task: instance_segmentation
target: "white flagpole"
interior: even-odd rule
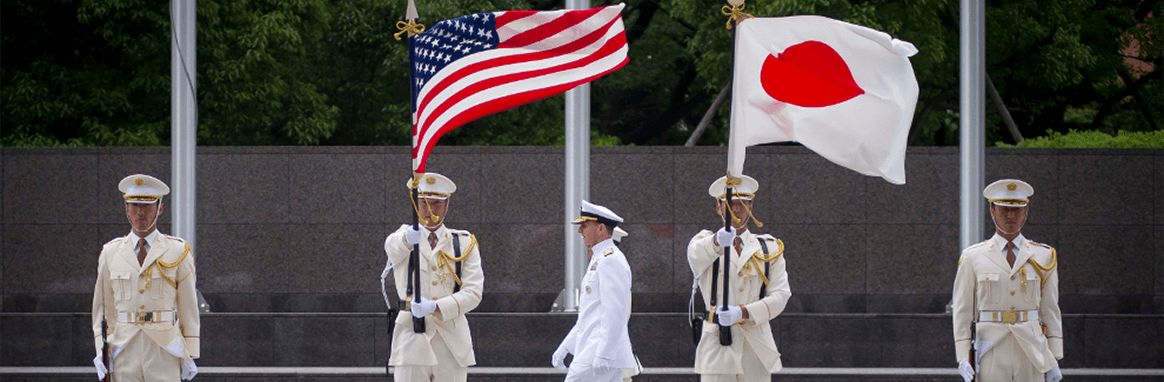
[[[984,186],[984,112],[985,93],[984,88],[985,11],[983,2],[974,0],[961,0],[960,31],[960,117],[959,125],[960,141],[960,244],[963,249],[983,240],[984,214],[984,205],[979,195]]]
[[[589,198],[590,154],[590,85],[587,83],[565,92],[565,174],[564,225],[565,241],[564,288],[558,300],[563,304],[552,307],[554,311],[576,312],[578,307],[578,289],[587,264],[586,249],[572,222],[580,211],[581,200]],[[590,9],[590,0],[566,0],[566,9]]]

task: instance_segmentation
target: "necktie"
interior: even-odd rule
[[[435,249],[435,247],[437,243],[437,237],[434,232],[429,234],[429,239],[430,249]]]
[[[1016,258],[1013,251],[1014,245],[1012,242],[1008,242],[1007,245],[1007,260],[1009,265],[1013,268]]]
[[[742,255],[742,240],[740,237],[736,237],[734,240],[733,244],[737,254]]]
[[[137,258],[139,262],[139,266],[143,264],[147,254],[146,241],[143,237],[142,239],[139,239],[138,246],[139,249]]]

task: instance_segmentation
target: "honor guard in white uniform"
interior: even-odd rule
[[[642,366],[636,355],[635,360],[637,366],[633,369],[623,369],[623,381],[628,382],[632,381],[634,376],[636,376],[640,374],[642,370]],[[612,232],[612,239],[617,247],[621,245],[621,240],[630,234],[621,228],[616,226]]]
[[[616,382],[624,379],[624,369],[634,370],[637,365],[629,338],[628,325],[631,308],[631,292],[632,274],[625,256],[612,240],[612,231],[624,220],[608,208],[582,200],[580,215],[573,223],[579,225],[579,232],[591,254],[587,270],[581,285],[577,322],[552,355],[552,365],[560,369],[565,368],[564,361],[567,354],[574,354],[565,381],[570,382]]]
[[[952,295],[952,316],[955,347],[960,373],[967,382],[977,374],[979,382],[1015,381],[1020,382],[1058,382],[1062,377],[1057,361],[1063,357],[1062,321],[1058,301],[1057,253],[1053,247],[1026,239],[1020,232],[1026,221],[1029,199],[1035,192],[1027,182],[1014,179],[1002,179],[987,186],[982,194],[988,199],[996,231],[992,238],[965,249],[960,258]],[[970,362],[971,347],[974,347],[976,369]]]
[[[419,201],[416,206],[421,227],[415,231],[412,225],[404,225],[387,237],[384,245],[389,266],[394,269],[395,284],[401,308],[393,332],[389,365],[394,367],[394,380],[399,382],[440,381],[466,382],[468,367],[476,364],[471,335],[465,314],[476,308],[481,300],[484,279],[477,240],[469,231],[447,228],[443,223],[449,208],[450,197],[456,190],[456,185],[445,176],[434,173],[423,173],[416,179]],[[415,244],[419,244],[419,267],[420,289],[421,303],[414,303],[413,295],[408,294],[410,255]],[[414,333],[413,317],[425,317],[425,333]],[[411,190],[414,180],[406,181],[406,186]]]
[[[732,178],[732,203],[729,209],[725,205],[725,188],[729,178],[721,177],[710,186],[709,193],[716,201],[716,210],[719,215],[732,221],[732,229],[720,228],[716,233],[705,229],[694,236],[687,249],[688,260],[709,311],[703,323],[695,359],[695,372],[701,375],[701,381],[771,381],[771,373],[782,370],[780,355],[771,332],[770,321],[783,311],[791,295],[783,254],[784,248],[783,242],[768,234],[756,235],[748,230],[748,219],[755,220],[751,213],[752,202],[759,185],[752,177],[742,176]],[[729,298],[723,302],[724,275],[723,262],[724,247],[730,245]],[[730,347],[720,343],[720,325],[730,325],[732,340]],[[719,310],[726,303],[728,310]]]
[[[200,355],[200,320],[197,304],[194,258],[189,245],[183,239],[158,232],[156,222],[163,210],[162,198],[169,193],[169,188],[161,181],[149,175],[136,174],[124,178],[119,185],[125,201],[127,217],[132,231],[105,244],[99,257],[92,306],[92,324],[97,353],[94,363],[100,379],[111,371],[111,381],[176,381],[193,378],[197,373],[195,361]],[[105,366],[103,350],[107,341],[111,367]],[[102,326],[108,327],[103,337]]]

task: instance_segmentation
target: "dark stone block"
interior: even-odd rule
[[[692,367],[694,358],[683,358],[681,349],[684,345],[691,346],[690,331],[688,324],[684,323],[686,317],[670,314],[634,314],[628,322],[628,328],[634,353],[644,367]]]
[[[672,228],[673,236],[673,242],[672,246],[674,255],[677,259],[671,265],[674,276],[673,283],[671,288],[678,293],[689,294],[694,280],[694,276],[687,258],[687,248],[691,239],[703,229],[711,229],[715,226],[710,226],[705,227],[698,225],[687,224],[681,225],[677,224]],[[700,301],[699,296],[696,301]]]
[[[809,294],[797,293],[794,287],[793,294],[784,311],[786,313],[864,313],[869,311],[867,307],[866,295],[862,293],[850,294]]]
[[[1152,224],[1154,204],[1159,200],[1158,195],[1154,195],[1152,184],[1153,175],[1151,165],[1154,157],[1147,155],[1064,155],[1059,158],[1060,179],[1071,179],[1070,184],[1061,187],[1059,193],[1060,201],[1059,220],[1076,224],[1122,225],[1131,224]]]
[[[559,292],[533,293],[494,293],[490,292],[487,286],[481,302],[474,312],[548,312],[559,295]],[[486,272],[486,280],[490,277],[488,272]]]
[[[391,195],[394,190],[399,194],[407,194],[397,188],[388,186],[385,159],[384,155],[354,154],[350,155],[292,155],[284,157],[290,174],[286,183],[290,205],[289,209],[290,221],[296,223],[346,223],[383,224],[389,221],[385,195]],[[392,219],[399,222],[405,219]]]
[[[97,236],[98,228],[94,225],[78,225],[51,224],[47,225],[10,225],[5,227],[4,246],[6,252],[3,259],[9,272],[5,279],[4,294],[33,293],[75,293],[85,291],[92,292],[95,280],[97,263],[103,242]]]
[[[755,232],[767,232],[780,239],[785,245],[784,257],[786,262],[790,286],[793,296],[800,294],[860,294],[866,292],[866,258],[866,229],[859,225],[834,225],[818,224],[804,225],[798,224],[768,226],[757,228]]]
[[[1154,254],[1151,246],[1144,244],[1152,242],[1153,235],[1151,226],[1061,226],[1059,243],[1055,246],[1057,250],[1060,282],[1059,287],[1060,294],[1117,295],[1151,295],[1154,287],[1152,274]]]
[[[803,315],[788,315],[779,317],[780,333],[780,341],[777,345],[781,353],[784,367],[825,367],[839,365],[851,367],[864,367],[879,366],[881,345],[878,340],[870,338],[870,334],[878,331],[879,323],[864,316],[850,317]]]
[[[1060,294],[1060,307],[1063,312],[1086,314],[1150,314],[1153,310],[1153,298],[1149,295],[1096,295],[1074,294]]]
[[[198,361],[198,366],[243,366],[274,365],[283,349],[275,346],[275,339],[278,335],[275,331],[277,323],[287,320],[281,317],[273,319],[269,316],[249,314],[212,314],[201,315],[201,357]],[[321,340],[321,338],[302,338],[301,342]]]
[[[708,194],[708,187],[717,179],[725,174],[726,162],[726,148],[718,148],[714,154],[686,153],[687,150],[678,150],[674,156],[674,174],[673,178],[674,206],[674,218],[676,224],[694,224],[710,227],[722,223],[715,210],[716,201]],[[760,192],[764,192],[765,187],[764,179],[758,178],[761,186]]]
[[[92,323],[92,315],[88,313],[71,314],[72,330],[72,336],[70,354],[69,366],[76,365],[91,365],[96,354],[96,345],[95,336]]]
[[[1026,153],[1007,150],[988,150],[986,158],[986,166],[984,185],[988,185],[1000,179],[1018,179],[1028,183],[1035,189],[1028,217],[1028,224],[1052,224],[1059,223],[1058,212],[1063,202],[1059,196],[1060,190],[1074,186],[1074,182],[1064,182],[1060,175],[1059,156],[1048,153]],[[954,184],[953,192],[958,193],[958,185]],[[987,211],[986,222],[990,223],[989,211]],[[981,195],[980,191],[974,195]],[[958,199],[955,193],[954,200]]]
[[[949,316],[935,315],[931,317],[904,317],[884,316],[874,319],[880,326],[877,336],[881,342],[880,357],[877,367],[948,367],[955,364],[956,360]]]
[[[100,190],[108,190],[110,186],[98,184],[98,157],[94,155],[71,155],[63,150],[61,155],[4,155],[3,174],[7,178],[3,185],[3,216],[5,224],[82,224],[98,222],[98,201],[101,194],[116,198],[121,195],[101,193]],[[117,190],[115,181],[111,189]]]
[[[480,200],[481,222],[486,223],[561,224],[565,221],[564,210],[564,156],[560,153],[553,154],[495,154],[488,160],[502,165],[489,166],[482,169],[480,183],[490,185],[481,189]],[[596,184],[591,184],[592,191]]]
[[[356,366],[375,365],[375,318],[364,316],[340,315],[333,316],[318,315],[307,317],[286,317],[275,321],[273,341],[274,349],[278,349],[274,356],[273,364],[279,366]]]
[[[749,155],[750,176],[754,177],[760,184],[753,206],[753,214],[765,224],[855,224],[864,222],[866,214],[866,181],[865,176],[835,164],[814,153],[806,152],[801,154],[779,153]],[[701,189],[704,193],[715,178],[705,180]],[[711,201],[710,197],[705,196],[702,200]],[[758,227],[757,232],[764,230]]]
[[[1091,317],[1085,318],[1085,351],[1088,367],[1103,368],[1153,368],[1158,369],[1164,367],[1164,330],[1164,321],[1159,317],[1144,316],[1126,317]]]
[[[632,299],[632,308],[634,312],[655,312],[659,313],[672,312],[686,312],[688,309],[688,303],[690,295],[689,291],[681,293],[634,293]]]
[[[951,300],[951,294],[870,294],[865,296],[867,301],[867,311],[871,313],[940,313],[944,312],[947,305]]]
[[[546,366],[550,364],[551,356],[561,342],[566,336],[576,320],[576,314],[537,314],[505,313],[503,314],[478,314],[469,316],[470,325],[478,366]]]
[[[484,224],[474,230],[481,248],[482,266],[485,277],[484,294],[501,293],[551,293],[555,295],[563,289],[562,281],[564,273],[563,236],[562,226],[555,224],[533,225],[503,224]],[[550,306],[546,305],[542,311],[548,311]]]
[[[877,225],[868,227],[868,238],[866,252],[868,259],[867,287],[866,294],[937,294],[949,292],[952,287],[959,253],[957,225],[943,224],[941,225]]]
[[[674,280],[677,276],[673,270],[675,262],[686,263],[685,251],[677,251],[674,247],[674,230],[672,225],[655,225],[629,224],[621,227],[630,234],[619,245],[626,257],[632,271],[632,291],[636,293],[661,293],[684,292],[681,290],[677,291],[673,288]]]
[[[5,316],[0,319],[0,335],[3,339],[3,346],[0,346],[0,366],[70,366],[72,345],[75,333],[73,318],[66,315],[46,316]],[[91,332],[84,338],[93,338]],[[91,342],[88,349],[93,349]],[[91,354],[88,360],[92,360]]]
[[[591,174],[590,201],[606,206],[625,219],[627,224],[669,224],[674,221],[673,208],[674,189],[672,185],[675,173],[673,156],[667,153],[645,154],[595,154],[591,156],[590,172]]]
[[[378,292],[374,294],[368,293],[352,293],[308,294],[286,293],[275,294],[253,293],[208,293],[204,294],[213,311],[218,312],[370,312],[382,312],[386,310],[382,294]]]
[[[128,149],[122,153],[98,155],[99,171],[96,186],[97,192],[94,197],[99,207],[97,222],[105,224],[122,224],[128,226],[125,210],[125,201],[123,195],[119,189],[119,183],[124,177],[135,174],[146,174],[157,178],[172,188],[173,184],[171,174],[172,170],[171,157],[168,147],[165,153]],[[163,212],[157,221],[170,223],[172,217],[168,211],[174,195],[173,190],[171,194],[165,197]],[[204,171],[199,167],[198,172]]]
[[[907,182],[903,185],[894,185],[878,178],[868,178],[866,195],[867,215],[866,222],[876,224],[957,224],[959,213],[958,198],[959,174],[957,170],[959,161],[957,154],[928,154],[912,153],[906,156],[906,166]]]
[[[1155,260],[1156,271],[1155,284],[1155,294],[1159,297],[1164,297],[1164,225],[1160,225],[1155,227],[1154,239],[1155,237],[1154,253],[1151,257]],[[1164,192],[1160,195],[1164,198]]]
[[[290,203],[289,198],[290,188],[274,185],[287,185],[290,179],[288,162],[284,156],[264,155],[204,154],[199,157],[198,166],[199,179],[197,180],[198,210],[198,221],[202,227],[208,224],[277,223],[286,223],[290,221],[289,214]]]
[[[1086,332],[1086,318],[1081,315],[1076,315],[1068,314],[1063,317],[1062,325],[1064,348],[1064,358],[1058,361],[1061,368],[1073,368],[1096,367],[1089,362],[1087,340],[1088,336]]]

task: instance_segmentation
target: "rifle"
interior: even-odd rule
[[[974,317],[971,322],[970,327],[971,332],[970,337],[970,343],[969,358],[968,362],[974,372],[973,377],[971,380],[973,382],[978,380],[978,374],[976,368],[976,326],[979,315],[976,306],[977,294],[976,292],[971,295]],[[977,288],[977,284],[975,284],[975,288]]]
[[[408,294],[412,295],[413,299],[413,303],[421,303],[421,292],[419,257],[419,243],[414,245],[410,255],[409,268],[409,277]],[[413,317],[414,333],[426,333],[425,317]],[[414,209],[413,222],[413,229],[419,229],[418,212]],[[412,195],[415,205],[419,204],[418,192],[418,188],[412,187]]]
[[[103,344],[102,349],[102,359],[107,371],[105,377],[101,380],[104,382],[110,382],[112,372],[110,360],[109,347],[107,340],[107,333],[108,329],[107,322],[103,316],[101,323],[101,332]]]

